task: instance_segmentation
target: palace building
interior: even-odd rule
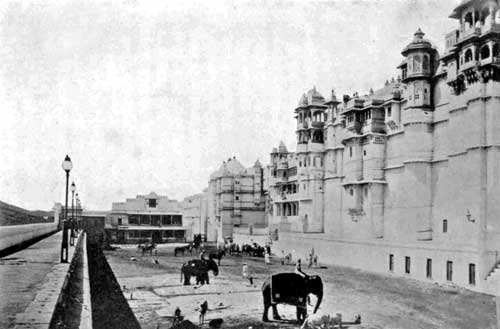
[[[218,170],[211,174],[206,194],[206,232],[208,241],[215,241],[222,242],[233,237],[233,233],[240,233],[250,235],[259,230],[266,231],[265,200],[263,187],[264,171],[258,159],[252,167],[246,168],[234,157],[223,162],[221,166]]]
[[[471,290],[494,293],[500,284],[499,256],[500,244],[500,19],[499,0],[484,1],[463,1],[449,16],[458,21],[458,28],[446,35],[445,52],[441,55],[420,29],[402,50],[403,61],[397,66],[402,76],[385,83],[379,90],[370,90],[368,94],[338,97],[333,90],[326,99],[314,88],[303,95],[295,109],[297,143],[295,152],[291,152],[282,144],[272,150],[268,179],[269,200],[268,215],[270,233],[276,238],[274,250],[296,250],[297,257],[305,257],[314,247],[321,262],[341,265],[446,284],[463,286]]]

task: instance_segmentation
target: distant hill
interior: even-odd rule
[[[54,222],[54,213],[49,211],[35,210],[37,211],[30,211],[7,203],[0,201],[0,226],[19,225],[41,223],[47,223]]]

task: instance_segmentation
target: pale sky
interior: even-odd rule
[[[302,94],[314,85],[326,98],[333,86],[338,96],[380,88],[386,80],[398,75],[396,67],[403,59],[400,53],[419,26],[442,54],[445,34],[458,26],[458,22],[447,17],[459,0],[397,1],[247,1],[84,1],[69,1],[1,1],[0,10],[0,200],[29,209],[50,209],[55,202],[64,202],[65,175],[60,163],[68,153],[74,164],[70,179],[75,181],[85,209],[111,209],[111,203],[153,191],[180,200],[205,188],[210,174],[227,158],[235,156],[248,168],[258,159],[268,165],[270,150],[282,139],[292,151],[296,147],[293,112]]]

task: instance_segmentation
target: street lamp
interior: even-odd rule
[[[65,210],[65,214],[63,224],[63,234],[61,250],[61,263],[68,263],[68,238],[67,234],[68,206],[68,191],[69,177],[69,173],[73,166],[70,158],[67,154],[62,164],[62,168],[66,173],[66,177]]]
[[[78,210],[81,209],[80,201],[78,192],[77,194],[76,192],[75,196],[76,210],[76,214],[78,217]],[[78,220],[77,221],[77,227],[76,225],[77,233],[80,230],[81,220],[82,219]],[[80,213],[81,215],[81,210]]]
[[[74,205],[76,186],[73,180],[70,188],[72,193],[72,216],[70,222],[71,231],[70,232],[70,246],[74,246],[74,226],[75,222],[74,213]]]

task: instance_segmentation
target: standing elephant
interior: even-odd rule
[[[208,271],[212,270],[214,275],[217,276],[218,274],[218,267],[214,260],[209,259],[209,260],[194,259],[187,262],[182,265],[181,272],[181,282],[183,282],[183,275],[184,277],[184,285],[190,285],[190,280],[191,276],[196,277],[197,283],[205,284],[205,283],[209,284],[209,278]]]
[[[297,319],[299,322],[304,321],[307,315],[307,305],[308,295],[312,294],[317,297],[317,301],[313,313],[316,313],[321,303],[323,296],[323,284],[321,278],[316,275],[304,277],[296,273],[280,273],[272,276],[265,280],[262,287],[264,306],[264,311],[262,319],[265,322],[269,321],[268,316],[268,310],[271,305],[273,312],[273,318],[277,320],[281,319],[277,310],[277,304],[287,304],[297,306]]]

